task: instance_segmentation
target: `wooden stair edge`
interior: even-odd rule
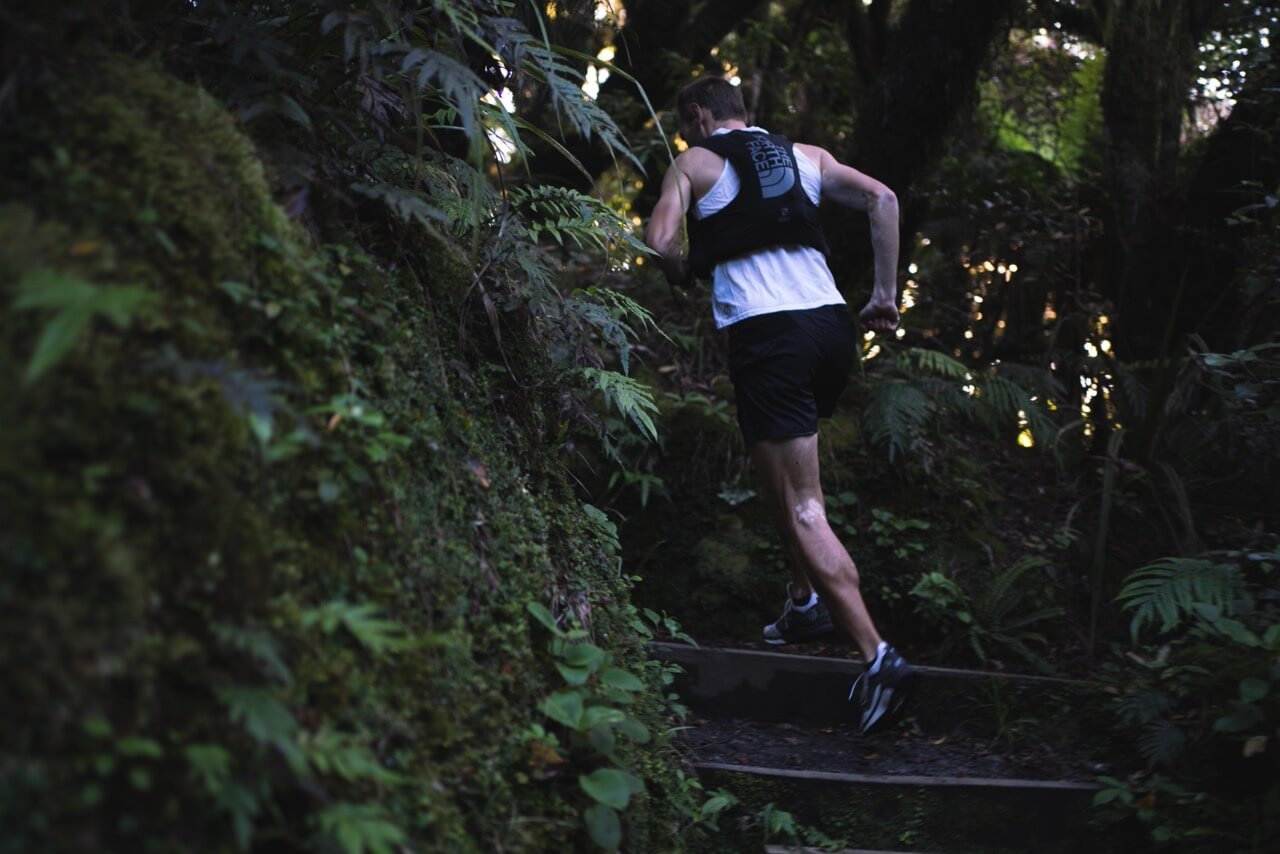
[[[860,785],[926,786],[1065,791],[1098,791],[1103,787],[1096,783],[1079,781],[970,777],[909,775],[882,775],[795,769],[790,769],[708,762],[693,762],[695,770],[744,773],[760,776]]]
[[[693,646],[686,644],[654,641],[647,644],[650,649],[666,660],[714,655],[771,660],[779,664],[789,663],[804,664],[799,669],[847,671],[855,677],[864,667],[862,660],[775,652],[764,650]],[[1033,684],[1042,684],[1083,689],[1103,689],[1107,684],[1098,681],[1033,674],[918,665],[912,662],[912,667],[919,675],[964,678],[991,678]]]

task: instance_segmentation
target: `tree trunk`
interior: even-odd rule
[[[1108,143],[1107,166],[1112,199],[1108,227],[1108,267],[1102,287],[1114,310],[1117,352],[1126,359],[1156,358],[1165,350],[1170,318],[1183,293],[1185,269],[1178,269],[1175,229],[1180,213],[1177,171],[1182,120],[1189,92],[1196,53],[1195,0],[1122,0],[1111,4],[1105,25],[1107,58],[1101,99]]]

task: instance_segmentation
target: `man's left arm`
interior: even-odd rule
[[[838,203],[867,213],[870,221],[871,240],[874,257],[874,283],[872,297],[859,315],[871,330],[886,332],[894,330],[898,326],[897,291],[897,266],[899,254],[899,209],[896,195],[886,185],[838,161],[825,150],[819,149],[822,180],[822,196]]]

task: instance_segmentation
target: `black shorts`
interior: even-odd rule
[[[830,418],[857,356],[857,338],[847,305],[830,305],[814,309],[771,313],[748,318],[728,326],[730,377],[735,389],[739,424],[747,447],[762,439],[782,439],[816,434],[818,418]]]

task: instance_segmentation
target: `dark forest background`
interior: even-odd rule
[[[5,722],[0,739],[0,850],[698,850],[712,845],[729,800],[703,792],[671,738],[682,719],[669,668],[644,654],[654,637],[750,646],[782,600],[783,564],[736,431],[722,338],[711,328],[707,289],[668,289],[637,238],[675,151],[674,92],[703,72],[741,84],[753,123],[816,145],[890,186],[902,201],[901,330],[864,339],[863,362],[821,443],[829,516],[854,555],[876,620],[915,661],[1083,676],[1107,684],[1114,760],[1101,778],[1096,820],[1140,833],[1153,850],[1264,851],[1280,840],[1280,524],[1280,228],[1280,8],[1263,0],[778,0],[504,2],[500,0],[132,0],[125,2],[6,3],[0,11],[0,640]],[[870,292],[866,217],[824,209],[838,285],[855,308]]]

